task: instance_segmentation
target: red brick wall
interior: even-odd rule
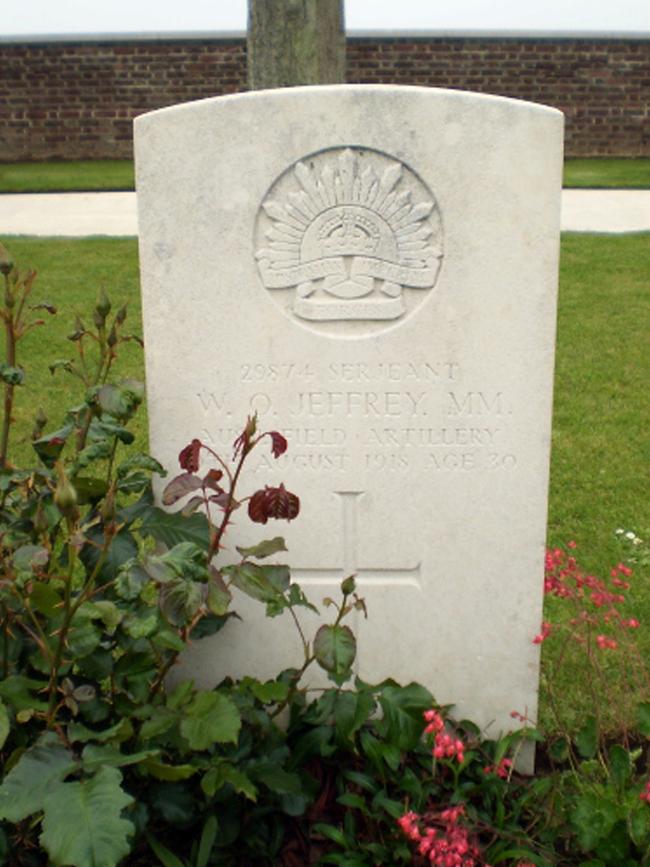
[[[136,114],[176,103],[245,89],[245,44],[243,39],[206,39],[135,40],[92,42],[0,43],[0,161],[52,158],[119,158],[131,156],[131,121]],[[348,40],[348,82],[414,84],[465,89],[520,98],[555,106],[567,114],[567,154],[574,155],[650,156],[650,40],[633,39],[425,37],[353,38]]]

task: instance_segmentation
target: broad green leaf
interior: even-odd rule
[[[137,598],[143,589],[151,579],[142,566],[134,557],[121,566],[115,581],[115,591],[120,598],[126,600],[132,600]]]
[[[593,758],[596,754],[598,747],[598,729],[595,717],[592,716],[588,718],[583,726],[577,734],[575,739],[577,748],[582,757],[588,759]]]
[[[402,750],[413,749],[420,739],[423,728],[423,712],[433,706],[433,698],[427,689],[417,684],[411,684],[403,687],[390,685],[384,685],[379,695],[379,700],[384,716],[378,727],[385,735],[386,739]]]
[[[140,730],[140,740],[146,741],[165,733],[171,729],[178,720],[178,714],[176,710],[164,707],[156,707],[151,718],[144,721]]]
[[[100,419],[93,419],[92,423],[89,430],[89,441],[98,441],[115,438],[124,444],[129,445],[133,442],[135,438],[134,434],[108,416],[104,416]]]
[[[284,701],[289,693],[289,688],[288,684],[277,681],[269,681],[262,683],[253,680],[250,684],[251,693],[261,702],[266,704]]]
[[[77,475],[74,479],[74,485],[78,498],[79,502],[83,504],[95,502],[105,496],[108,490],[108,482],[104,479]]]
[[[356,641],[354,635],[349,627],[337,625],[322,625],[317,631],[313,644],[313,651],[318,663],[324,670],[338,678],[349,676],[351,667],[354,661],[356,653]]]
[[[232,595],[227,587],[220,574],[214,567],[210,567],[210,577],[208,582],[207,605],[210,611],[217,616],[222,616],[227,613],[232,597]]]
[[[118,747],[111,744],[104,745],[90,744],[82,751],[82,762],[84,771],[91,772],[105,766],[116,768],[143,763],[147,760],[155,760],[159,750],[146,750],[128,754],[121,753]]]
[[[159,628],[155,635],[151,639],[155,646],[174,651],[181,652],[185,647],[185,643],[178,633],[172,629],[168,628]]]
[[[170,765],[155,757],[151,757],[142,762],[141,769],[154,778],[165,781],[173,782],[186,779],[194,775],[199,769],[195,766],[187,764],[179,765]]]
[[[47,549],[42,546],[29,544],[20,547],[14,552],[13,559],[14,568],[18,571],[32,575],[40,568],[47,564],[49,557],[49,553]]]
[[[0,682],[0,697],[17,711],[32,709],[41,711],[48,709],[48,703],[36,695],[42,693],[47,683],[20,675],[13,675]]]
[[[98,461],[102,461],[109,458],[112,450],[112,443],[108,440],[98,440],[90,443],[77,453],[74,463],[70,471],[71,476],[75,477],[81,470]]]
[[[70,723],[67,730],[67,737],[71,743],[85,743],[95,741],[99,743],[105,743],[109,742],[120,743],[129,739],[133,733],[133,727],[129,718],[125,717],[116,724],[107,729],[97,731],[89,728],[80,723]]]
[[[33,581],[29,597],[29,601],[32,608],[47,617],[53,617],[57,612],[62,601],[61,597],[51,584],[45,581]]]
[[[318,615],[320,613],[317,607],[311,603],[299,585],[295,583],[292,583],[289,588],[288,599],[289,604],[294,607],[301,606],[309,609]]]
[[[202,548],[191,542],[182,542],[160,555],[152,555],[146,558],[144,565],[145,570],[155,580],[162,583],[176,577],[184,579],[204,580],[206,578],[207,560],[206,553]]]
[[[35,745],[24,753],[18,762],[6,776],[0,788],[0,817],[15,823],[34,813],[42,811],[47,793],[60,791],[63,779],[77,767],[74,757],[62,744],[54,733],[46,733],[39,738]]]
[[[586,792],[577,799],[575,807],[570,817],[571,823],[575,829],[581,846],[585,852],[595,849],[597,845],[609,836],[618,818],[618,814],[614,806],[603,799],[602,795],[592,792]]]
[[[192,542],[207,551],[209,544],[209,531],[206,516],[199,512],[186,518],[178,513],[172,514],[156,507],[151,506],[142,512],[142,523],[140,529],[143,535],[152,537],[169,548],[181,542]]]
[[[0,750],[3,747],[10,732],[10,721],[7,709],[3,702],[0,699]]]
[[[609,765],[612,779],[615,785],[622,789],[630,778],[632,769],[631,757],[628,751],[620,744],[613,744],[608,751]]]
[[[648,809],[648,805],[644,802],[637,801],[634,808],[628,818],[629,832],[632,839],[635,844],[640,847],[648,845],[648,837],[650,833],[650,812]]]
[[[166,706],[173,710],[177,710],[189,704],[194,694],[194,684],[192,680],[186,680],[179,683],[167,696]]]
[[[68,648],[75,658],[80,659],[90,654],[99,646],[102,636],[101,631],[93,625],[92,621],[78,617],[73,620],[72,627],[68,635]]]
[[[172,626],[184,626],[190,622],[199,609],[203,601],[202,590],[202,585],[194,581],[181,578],[175,578],[161,586],[160,593],[160,608],[164,616]]]
[[[237,743],[238,736],[241,726],[241,719],[238,709],[230,699],[217,692],[199,691],[185,710],[185,716],[180,725],[181,734],[186,738],[192,750],[206,750],[215,743]]]
[[[123,624],[123,628],[126,633],[134,639],[145,638],[151,636],[156,630],[159,624],[159,616],[157,610],[149,610],[144,613],[128,615],[124,618]]]
[[[133,471],[146,470],[164,477],[167,473],[162,466],[155,458],[143,453],[139,453],[132,455],[117,466],[116,472],[118,479],[123,479]]]
[[[375,702],[371,693],[367,691],[339,691],[336,696],[334,711],[334,718],[337,734],[344,739],[351,739],[354,735],[367,721],[375,707]]]
[[[254,546],[245,548],[237,546],[237,550],[244,558],[251,557],[258,559],[262,559],[282,551],[287,551],[285,540],[279,536],[272,539],[263,541]]]
[[[102,767],[92,778],[76,782],[63,783],[46,797],[44,805],[43,831],[39,839],[54,863],[79,867],[114,867],[131,849],[128,838],[135,831],[132,823],[121,816],[122,810],[133,802],[133,798],[121,789],[121,774],[116,768]]]
[[[230,765],[221,762],[219,765],[208,770],[201,780],[201,788],[208,797],[212,797],[222,786],[227,784],[231,785],[236,792],[243,795],[254,803],[257,799],[257,788],[247,775]]]
[[[272,567],[266,567],[248,562],[225,567],[222,571],[229,576],[233,584],[244,593],[256,600],[267,603],[273,602],[282,597],[283,590],[287,588],[282,587],[283,582],[279,573],[272,571]],[[289,582],[289,573],[287,567],[279,567],[286,570],[286,587]]]
[[[270,790],[279,794],[288,794],[300,792],[302,787],[300,777],[295,773],[288,772],[278,765],[271,761],[260,761],[255,764],[251,763],[248,768],[248,772],[255,781],[263,783]]]

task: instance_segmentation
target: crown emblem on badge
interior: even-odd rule
[[[300,319],[323,322],[398,319],[406,313],[405,291],[432,289],[442,261],[442,226],[435,201],[420,179],[401,162],[380,152],[352,147],[324,151],[296,163],[275,182],[262,204],[259,221],[264,229],[256,256],[261,277],[268,290],[292,290],[291,312]]]

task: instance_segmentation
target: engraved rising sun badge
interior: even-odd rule
[[[256,257],[262,281],[289,314],[312,323],[392,322],[401,318],[422,300],[425,293],[434,287],[443,257],[441,215],[432,194],[412,170],[398,160],[378,151],[357,147],[327,149],[295,163],[275,181],[261,205],[257,220]]]

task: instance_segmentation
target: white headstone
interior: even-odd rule
[[[369,618],[356,617],[359,675],[371,683],[390,676],[401,682],[418,681],[492,733],[512,727],[511,711],[536,714],[539,654],[532,640],[540,625],[550,440],[562,157],[562,114],[553,109],[502,98],[453,91],[391,86],[329,86],[268,91],[217,98],[153,112],[136,120],[136,155],[151,451],[176,473],[178,451],[195,436],[228,455],[248,413],[257,412],[261,429],[278,429],[289,439],[289,451],[276,462],[266,448],[255,452],[242,491],[282,482],[302,499],[302,513],[291,525],[253,526],[243,514],[231,529],[229,547],[284,534],[294,575],[316,603],[352,572],[368,605]],[[184,665],[201,683],[214,682],[225,674],[269,676],[301,662],[300,642],[286,616],[265,622],[262,604],[236,600],[246,622],[231,621],[221,633],[197,645]]]

